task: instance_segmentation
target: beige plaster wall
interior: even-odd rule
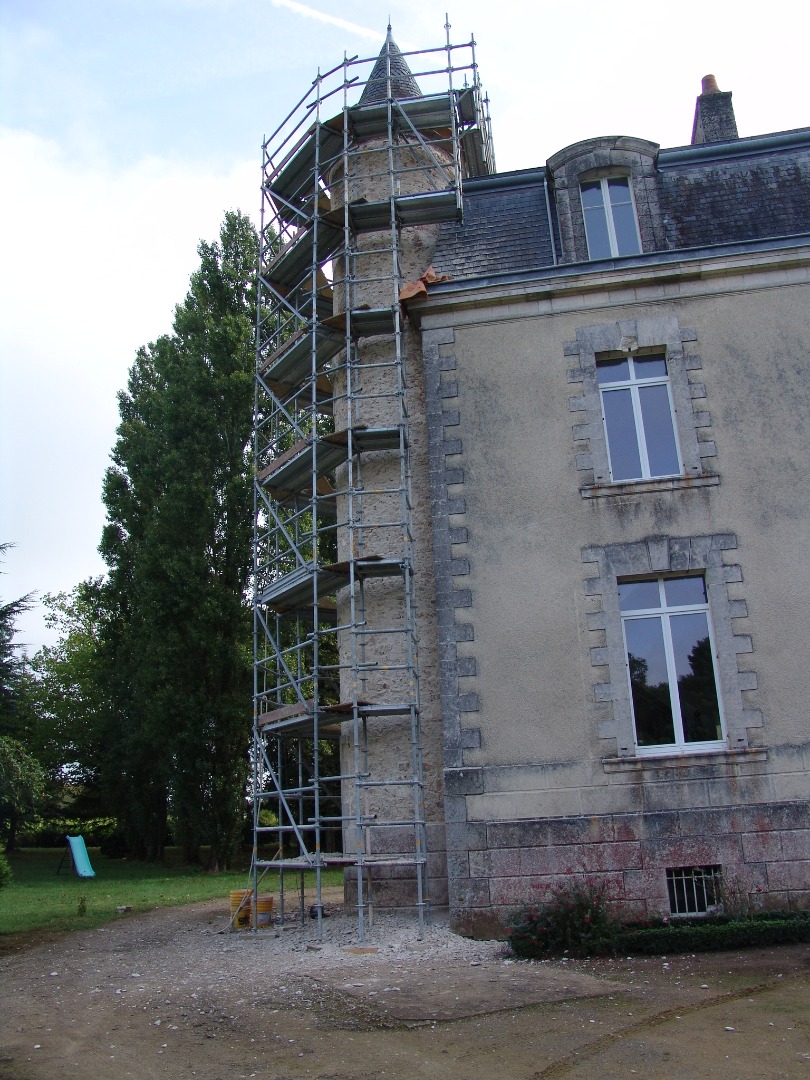
[[[580,560],[583,546],[637,541],[656,534],[677,537],[730,532],[740,541],[727,560],[741,566],[743,581],[729,585],[729,596],[747,601],[748,618],[734,619],[734,633],[752,635],[753,653],[739,656],[739,667],[757,672],[758,689],[741,691],[744,707],[762,710],[763,727],[750,729],[751,744],[768,747],[768,760],[724,770],[723,790],[736,783],[740,797],[756,800],[799,798],[810,767],[807,642],[810,623],[810,480],[810,355],[810,285],[786,282],[786,274],[725,277],[699,289],[678,288],[671,300],[653,300],[621,292],[546,304],[516,302],[504,309],[482,305],[454,317],[426,314],[424,325],[434,328],[455,320],[456,372],[464,484],[448,493],[465,498],[468,542],[454,552],[469,559],[475,641],[458,644],[458,655],[477,659],[478,676],[459,680],[459,690],[478,693],[481,747],[464,751],[464,765],[490,768],[484,792],[466,797],[469,821],[624,811],[638,808],[638,780],[606,774],[601,758],[610,751],[610,740],[600,739],[600,722],[610,719],[611,705],[593,700],[600,669],[592,667],[590,649],[605,645],[605,634],[587,630],[586,617],[599,603],[585,595],[584,582],[593,570]],[[708,465],[720,475],[719,486],[584,500],[571,426],[582,419],[567,404],[579,389],[567,379],[578,358],[563,352],[580,327],[624,319],[651,318],[669,314],[698,333],[684,348],[701,357],[702,370],[690,373],[690,381],[706,389],[693,408],[709,411],[717,454]],[[719,786],[708,784],[705,799],[723,800]]]

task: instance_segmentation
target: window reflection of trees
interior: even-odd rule
[[[678,692],[684,742],[696,742],[713,741],[721,738],[721,726],[709,635],[696,642],[688,657],[690,672],[678,678]],[[665,745],[675,742],[673,711],[669,682],[664,681],[652,685],[648,683],[648,661],[629,652],[628,660],[637,738],[639,746]]]
[[[690,674],[681,676],[678,681],[678,687],[685,742],[713,741],[721,738],[721,727],[713,664],[709,637],[706,636],[697,642],[689,655]]]

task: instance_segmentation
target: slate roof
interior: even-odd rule
[[[744,156],[706,161],[698,159],[691,164],[688,152],[672,165],[666,159],[675,152],[662,151],[659,156],[659,197],[662,215],[674,226],[675,247],[690,247],[810,233],[810,145],[781,150],[757,149],[761,140],[754,139]],[[744,151],[749,140],[739,140],[737,149]]]
[[[541,170],[531,170],[523,174],[515,173],[489,178],[479,184],[468,182],[464,188],[464,224],[443,223],[433,261],[434,267],[439,274],[451,274],[454,278],[485,276],[553,265],[552,248]]]
[[[656,180],[668,251],[810,234],[810,128],[790,132],[659,151]],[[502,273],[524,273],[553,267],[552,229],[556,253],[561,251],[554,207],[554,193],[549,185],[549,212],[546,207],[543,168],[468,180],[464,184],[464,224],[443,224],[433,262],[436,272],[451,275],[453,280],[488,278]]]
[[[394,99],[407,99],[423,97],[421,91],[404,57],[393,39],[389,24],[386,40],[360,98],[358,104],[364,106],[386,102],[388,95],[388,73],[390,56],[391,92]]]

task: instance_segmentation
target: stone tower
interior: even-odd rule
[[[256,652],[257,866],[281,864],[258,855],[267,827],[258,822],[264,804],[279,805],[279,852],[287,869],[344,865],[349,899],[357,903],[360,936],[372,904],[417,906],[422,921],[431,903],[447,901],[442,775],[443,755],[425,408],[420,341],[401,300],[415,282],[427,281],[442,223],[461,220],[461,172],[489,169],[474,60],[463,88],[455,89],[456,55],[448,42],[444,60],[449,81],[438,93],[423,90],[389,31],[382,52],[372,61],[347,60],[340,71],[344,110],[334,115],[335,91],[319,79],[296,125],[293,113],[266,145],[257,375]],[[340,740],[340,772],[325,776],[320,761],[324,739]],[[342,834],[342,852],[326,854],[322,838],[328,832]],[[435,80],[438,62],[427,55],[427,79]],[[340,811],[336,812],[332,795],[340,783]]]

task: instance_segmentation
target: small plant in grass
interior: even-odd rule
[[[545,901],[527,905],[518,912],[507,929],[508,940],[513,953],[522,958],[535,958],[552,954],[586,955],[595,952],[609,952],[618,931],[618,925],[610,914],[605,887],[586,880],[567,883],[553,888]]]
[[[0,889],[9,882],[11,878],[11,869],[8,860],[4,854],[0,851]]]

